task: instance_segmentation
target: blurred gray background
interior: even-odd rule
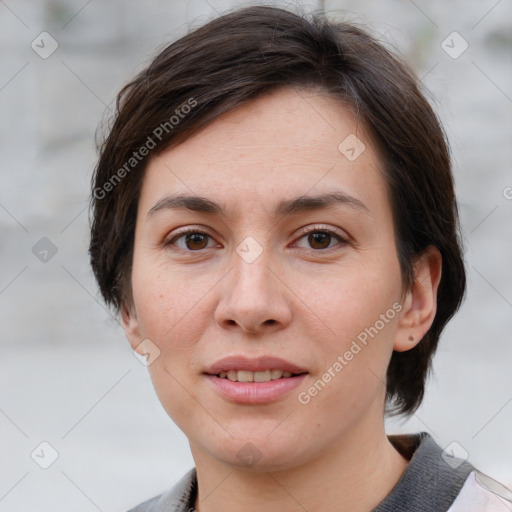
[[[186,438],[166,415],[155,397],[146,368],[133,356],[118,325],[103,307],[88,264],[88,199],[90,175],[95,163],[94,132],[121,86],[149,61],[158,49],[229,8],[250,3],[221,0],[164,1],[76,0],[0,0],[0,327],[0,511],[123,511],[170,486],[193,465]],[[429,431],[443,448],[450,445],[483,471],[512,487],[512,0],[455,1],[389,0],[376,1],[312,0],[300,3],[307,9],[324,8],[332,18],[365,23],[378,38],[401,50],[428,90],[451,140],[468,264],[469,286],[466,302],[444,333],[423,407],[410,420],[389,422],[389,432]]]

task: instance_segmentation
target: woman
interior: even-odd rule
[[[119,94],[116,118],[103,145],[93,180],[91,262],[104,299],[119,312],[130,346],[146,360],[157,395],[166,411],[188,437],[195,466],[173,489],[136,507],[134,511],[326,510],[375,511],[497,511],[510,509],[510,491],[437,446],[427,433],[408,436],[386,436],[383,413],[412,414],[423,400],[425,380],[442,330],[461,303],[466,285],[449,154],[442,128],[408,68],[360,28],[269,7],[250,7],[220,17],[170,45]]]

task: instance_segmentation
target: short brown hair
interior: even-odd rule
[[[423,399],[425,382],[441,332],[460,305],[465,291],[466,280],[459,233],[458,217],[448,145],[441,125],[421,90],[416,78],[402,61],[363,30],[351,24],[331,21],[320,15],[300,15],[274,7],[258,6],[240,9],[217,18],[166,47],[151,63],[119,92],[113,123],[100,148],[99,160],[93,176],[92,212],[90,254],[92,267],[105,301],[117,310],[131,303],[131,269],[137,208],[145,168],[149,159],[192,134],[225,113],[277,87],[319,88],[353,110],[362,121],[379,152],[394,218],[397,252],[405,288],[412,286],[414,279],[413,265],[415,258],[431,244],[438,248],[443,258],[443,271],[438,293],[438,308],[433,324],[420,343],[407,352],[394,352],[387,373],[387,398],[393,412],[412,414]],[[141,151],[151,140],[156,144],[150,151]]]

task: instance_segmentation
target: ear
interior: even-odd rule
[[[434,320],[437,309],[437,293],[442,271],[442,257],[438,249],[430,245],[417,259],[414,264],[414,282],[404,301],[403,308],[395,337],[394,350],[400,352],[410,350],[418,344],[431,326]]]
[[[130,306],[123,304],[121,308],[121,315],[122,325],[125,335],[131,346],[134,350],[140,343],[142,339],[140,333],[139,324],[135,308],[134,306]]]

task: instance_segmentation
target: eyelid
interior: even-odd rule
[[[311,225],[300,228],[295,241],[293,249],[310,251],[319,255],[324,254],[326,255],[339,250],[343,248],[349,244],[351,239],[349,235],[342,231],[331,226],[323,224],[318,225]],[[298,247],[296,245],[301,239],[310,234],[317,232],[328,233],[332,238],[337,239],[337,243],[335,246],[322,249],[318,249]]]
[[[163,242],[164,246],[172,245],[178,249],[182,248],[177,247],[174,242],[178,239],[190,233],[198,234],[207,235],[210,239],[215,240],[214,236],[207,231],[205,227],[199,226],[187,226],[178,231],[173,233],[170,237],[166,237]],[[191,251],[189,250],[185,252],[202,252],[200,251]]]
[[[300,228],[296,235],[298,240],[311,233],[318,232],[326,232],[338,238],[340,243],[345,244],[349,243],[350,237],[331,226],[323,224],[311,225]],[[190,233],[206,235],[215,241],[214,236],[210,234],[206,228],[199,226],[188,226],[174,233],[173,233],[171,237],[164,240],[164,246],[173,245],[179,249],[174,243],[177,239]],[[337,248],[333,247],[328,249],[317,250],[311,249],[315,252],[326,252]],[[205,250],[204,249],[193,251],[181,249],[187,252],[195,252],[199,253]]]
[[[311,225],[303,227],[298,230],[298,234],[303,235],[308,234],[312,232],[327,232],[335,235],[346,242],[348,242],[349,236],[345,233],[340,230],[328,225],[322,224],[317,225]]]

